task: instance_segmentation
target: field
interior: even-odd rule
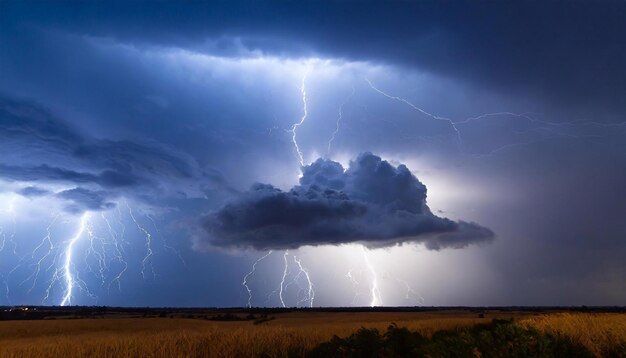
[[[506,311],[491,310],[481,312],[466,310],[447,310],[427,312],[345,312],[275,311],[265,314],[240,312],[220,314],[206,312],[140,315],[128,313],[106,314],[89,318],[79,318],[75,315],[59,316],[49,319],[0,321],[0,357],[182,357],[205,357],[304,356],[321,343],[329,340],[334,336],[347,337],[362,327],[375,328],[384,331],[392,322],[428,337],[441,330],[452,330],[490,322],[494,319],[513,319],[519,327],[535,327],[538,331],[564,335],[579,342],[595,355],[600,356],[609,348],[621,344],[626,344],[626,313],[615,312],[608,313]]]

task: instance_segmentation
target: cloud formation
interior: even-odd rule
[[[337,245],[357,242],[372,247],[391,246],[408,242],[423,243],[428,249],[461,248],[470,244],[491,241],[495,235],[490,229],[474,223],[461,221],[457,222],[434,215],[426,204],[426,188],[403,164],[396,167],[372,153],[363,153],[354,160],[346,170],[337,162],[321,159],[305,167],[299,185],[286,192],[267,184],[256,184],[248,191],[241,194],[218,210],[210,213],[200,220],[203,231],[198,243],[227,248],[286,249],[310,245]]]
[[[188,48],[229,56],[242,56],[261,53],[287,55],[292,57],[318,55],[343,58],[378,61],[422,69],[447,77],[462,79],[500,92],[505,91],[515,95],[538,93],[540,98],[549,97],[561,105],[590,110],[600,105],[619,111],[624,111],[623,93],[626,74],[622,69],[626,54],[625,46],[620,46],[625,29],[626,4],[622,1],[586,2],[492,2],[458,1],[451,7],[432,1],[395,2],[363,1],[355,2],[331,1],[322,6],[316,1],[277,4],[246,0],[240,1],[196,3],[183,5],[169,2],[143,3],[110,2],[82,4],[47,3],[34,7],[30,4],[21,2],[7,4],[0,15],[6,27],[18,27],[22,22],[43,24],[48,27],[137,43]]]
[[[122,196],[148,201],[157,193],[162,197],[202,197],[211,184],[219,186],[224,184],[218,172],[210,169],[201,170],[193,158],[162,145],[118,140],[97,139],[79,131],[63,120],[50,114],[44,109],[31,103],[0,97],[0,150],[3,154],[0,158],[0,181],[36,184],[20,189],[15,192],[26,197],[45,196],[54,196],[68,202],[66,209],[72,212],[87,210],[106,210],[115,206],[113,199]],[[57,189],[51,189],[50,184],[57,185]]]

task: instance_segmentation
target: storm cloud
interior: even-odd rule
[[[423,243],[428,249],[461,248],[470,244],[490,241],[495,237],[492,231],[475,223],[461,221],[457,222],[434,215],[426,204],[426,188],[409,170],[405,165],[394,166],[372,153],[362,153],[345,169],[338,163],[331,160],[319,159],[310,165],[303,167],[303,174],[298,185],[286,192],[267,184],[257,184],[218,210],[209,214],[202,219],[205,243],[215,246],[262,249],[280,249],[297,248],[301,246],[334,245],[358,242],[371,247],[390,246],[407,242]]]
[[[236,248],[282,248],[350,242],[387,247],[405,242],[421,243],[373,252],[372,263],[381,270],[381,284],[393,285],[384,275],[400,277],[421,290],[430,305],[622,305],[626,300],[626,241],[626,70],[626,1],[581,2],[299,1],[125,2],[29,2],[0,0],[0,224],[7,236],[15,226],[18,252],[28,258],[58,211],[65,210],[53,228],[61,245],[69,236],[82,211],[102,211],[93,217],[95,230],[102,213],[116,228],[118,216],[128,228],[130,272],[135,258],[144,259],[144,234],[129,217],[131,208],[139,224],[149,231],[158,228],[189,264],[190,271],[175,271],[177,257],[155,254],[159,282],[125,284],[124,292],[95,302],[77,295],[78,304],[226,306],[241,303],[241,279],[250,269]],[[349,246],[305,248],[296,254],[314,277],[320,305],[346,305],[353,297],[348,283],[337,279],[337,272],[360,267],[361,248]],[[31,294],[16,278],[10,283],[13,302],[40,304],[46,277]],[[258,268],[271,293],[277,286],[272,280],[283,272],[282,258],[276,255]],[[303,116],[302,85],[306,86],[308,118],[297,128],[297,143],[307,166],[301,168],[291,129]],[[7,245],[0,252],[0,276],[8,277],[16,259]],[[424,250],[490,242],[495,232],[498,238],[486,246],[436,252]],[[369,154],[345,165],[364,151],[375,153],[390,163]],[[9,296],[0,283],[0,305]],[[155,249],[161,239],[155,230]],[[396,297],[405,297],[402,285]]]
[[[106,210],[115,206],[113,199],[122,195],[146,201],[150,201],[150,194],[157,192],[166,196],[202,196],[204,191],[202,181],[223,185],[219,174],[216,170],[202,171],[192,158],[162,145],[116,140],[98,139],[82,133],[61,119],[50,114],[44,108],[29,102],[0,97],[0,149],[4,154],[0,169],[0,179],[10,182],[25,183],[36,183],[38,187],[31,186],[20,189],[15,193],[28,197],[53,195],[70,203],[65,207],[72,212],[84,210]],[[51,184],[60,185],[63,189],[57,191],[44,187]]]

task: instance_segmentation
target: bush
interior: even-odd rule
[[[516,324],[511,320],[495,320],[488,324],[477,325],[471,328],[437,332],[429,339],[416,332],[411,332],[406,328],[391,324],[385,333],[381,334],[377,329],[370,329],[362,328],[347,338],[342,338],[335,336],[328,342],[322,343],[310,352],[309,357],[447,357],[451,358],[460,357],[491,357],[495,358],[516,357],[594,357],[583,345],[564,336],[541,333],[531,328],[524,328]]]

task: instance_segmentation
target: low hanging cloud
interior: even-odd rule
[[[198,246],[211,246],[228,248],[287,249],[310,245],[335,245],[351,243],[359,243],[372,247],[391,246],[407,242],[422,243],[429,249],[462,248],[470,244],[491,241],[495,235],[490,229],[471,222],[454,221],[434,215],[426,204],[426,187],[403,165],[395,166],[370,153],[363,153],[345,169],[337,162],[321,159],[303,168],[303,174],[298,185],[286,192],[267,184],[254,184],[250,190],[241,194],[218,210],[208,214],[201,219],[201,234],[196,238]]]

